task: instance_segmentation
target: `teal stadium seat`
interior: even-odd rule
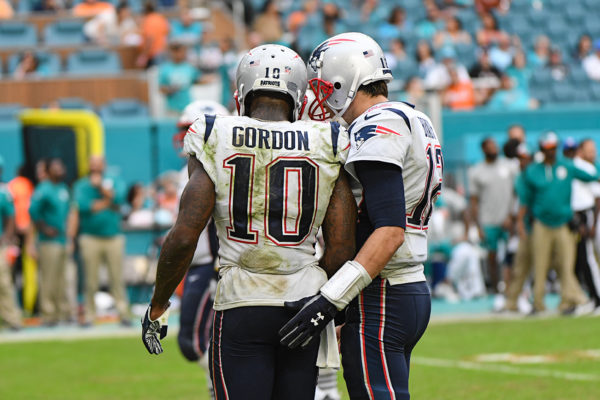
[[[577,90],[571,86],[569,82],[563,81],[557,81],[552,84],[552,101],[559,103],[566,103],[575,101],[576,95]]]
[[[78,97],[70,97],[68,98],[61,98],[57,100],[60,109],[71,110],[89,110],[94,111],[94,106],[88,101]]]
[[[586,89],[590,87],[591,81],[582,67],[577,65],[571,67],[569,74],[569,81],[574,87],[582,89]]]
[[[22,105],[15,103],[2,103],[0,106],[0,121],[14,120],[21,111],[23,109]]]
[[[530,82],[531,86],[541,86],[548,87],[553,80],[550,70],[546,69],[539,69],[534,71],[531,77]]]
[[[0,23],[0,48],[29,48],[37,46],[37,34],[35,26],[27,23],[15,21],[8,21]]]
[[[581,24],[584,19],[586,14],[586,10],[580,2],[576,2],[571,4],[563,10],[564,13],[568,21],[574,26],[579,26],[575,24]]]
[[[59,74],[61,69],[61,64],[60,57],[56,54],[42,51],[38,51],[34,53],[39,62],[38,71],[38,75],[45,77],[51,77],[55,76]],[[15,53],[10,56],[8,60],[8,70],[9,74],[13,73],[17,67],[21,59],[22,55],[18,53]]]
[[[596,38],[600,37],[600,18],[598,14],[591,13],[587,13],[584,18],[584,24],[583,22],[584,31],[592,36],[592,38]],[[597,6],[600,7],[600,5]]]
[[[559,14],[550,15],[546,23],[547,27],[547,34],[553,43],[559,44],[568,42],[568,34],[572,30],[568,25],[563,16]]]
[[[114,52],[101,49],[89,49],[72,53],[68,56],[67,63],[67,71],[69,74],[84,75],[88,75],[92,74],[97,75],[112,75],[120,73],[122,70],[122,66],[120,58],[118,54]]]
[[[58,21],[54,23],[46,25],[44,29],[44,40],[46,45],[51,46],[76,46],[85,44],[87,40],[84,34],[83,29],[84,22],[80,20],[65,20],[63,21]]]
[[[532,4],[531,0],[512,0],[510,6],[510,14],[513,15],[522,14],[526,13],[533,8],[532,7],[531,3]]]
[[[146,118],[150,115],[147,106],[136,99],[116,99],[102,106],[99,113],[102,118]]]
[[[551,13],[546,10],[542,9],[538,10],[539,9],[530,9],[528,13],[527,12],[527,17],[531,25],[531,29],[541,32],[545,31],[547,27],[547,22],[551,14]]]
[[[593,100],[599,102],[600,102],[600,82],[593,82],[590,86],[590,92]]]
[[[544,6],[553,11],[562,13],[563,12],[573,3],[573,1],[567,0],[545,0],[544,5]]]

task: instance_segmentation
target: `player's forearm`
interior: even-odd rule
[[[161,251],[158,263],[155,289],[151,304],[155,308],[165,309],[174,291],[183,278],[191,262],[197,243],[179,234],[176,226],[167,236]]]
[[[397,250],[404,242],[404,229],[400,227],[385,226],[376,229],[369,237],[355,258],[356,261],[360,263],[369,274],[371,278],[376,277],[384,268]]]
[[[348,260],[352,259],[356,253],[355,244],[356,222],[357,214],[356,203],[352,194],[347,175],[342,169],[336,182],[323,224],[323,235],[325,243],[324,253],[318,264],[326,271],[329,278]]]

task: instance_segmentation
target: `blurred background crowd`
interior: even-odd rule
[[[592,187],[583,206],[577,202],[581,187],[575,189],[558,224],[534,213],[541,207],[530,205],[530,214],[522,214],[520,205],[531,196],[523,171],[529,163],[548,159],[546,152],[553,145],[559,154],[549,165],[557,172],[566,158],[582,159],[595,168],[595,145],[600,123],[600,8],[595,0],[154,0],[106,1],[92,0],[0,0],[0,153],[3,175],[0,181],[0,284],[0,318],[9,328],[20,329],[25,315],[27,324],[77,323],[85,327],[107,318],[129,325],[132,304],[147,302],[161,240],[176,216],[182,177],[177,119],[191,100],[211,99],[234,111],[233,88],[237,63],[246,50],[266,42],[292,46],[305,60],[316,45],[334,34],[356,30],[373,36],[383,48],[395,79],[390,84],[390,99],[410,102],[429,113],[442,139],[445,158],[445,187],[431,221],[428,277],[435,296],[453,303],[491,296],[490,309],[525,313],[544,312],[543,293],[556,291],[560,296],[559,310],[566,314],[592,312],[600,303],[595,287],[600,285],[596,265],[589,265],[589,246],[598,247],[595,210],[598,193]],[[20,111],[30,108],[92,111],[102,119],[106,142],[105,158],[91,157],[85,174],[75,174],[73,156],[56,142],[33,154]],[[538,266],[524,249],[541,237],[552,246],[544,266]],[[535,219],[552,225],[553,230],[536,234]],[[536,273],[543,277],[534,289],[531,278]],[[561,188],[548,196],[555,203]],[[574,189],[582,183],[569,175]],[[557,137],[544,133],[555,129]]]

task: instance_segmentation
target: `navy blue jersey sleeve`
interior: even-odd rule
[[[406,222],[404,188],[401,168],[394,164],[375,161],[360,161],[355,163],[355,170],[359,180],[363,187],[363,204],[361,208],[368,214],[368,219],[373,229],[385,226],[395,226],[405,228]]]

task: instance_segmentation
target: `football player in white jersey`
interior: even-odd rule
[[[292,348],[305,346],[319,332],[309,323],[334,305],[339,310],[346,308],[346,322],[341,331],[341,348],[345,379],[351,399],[409,399],[408,380],[411,351],[425,331],[430,315],[430,295],[423,270],[423,263],[427,257],[427,228],[433,205],[441,189],[443,163],[440,143],[428,117],[405,103],[387,101],[387,83],[393,79],[380,46],[373,39],[361,33],[344,33],[328,39],[314,50],[308,62],[309,83],[317,98],[308,108],[312,119],[322,120],[341,116],[349,125],[351,146],[345,168],[356,180],[352,182],[359,209],[356,247],[360,249],[354,260],[346,263],[281,331],[282,342]]]
[[[200,235],[195,252],[185,278],[180,311],[180,327],[177,339],[182,354],[187,360],[197,362],[206,372],[208,379],[208,387],[210,398],[215,399],[210,378],[210,372],[206,351],[208,347],[212,325],[214,288],[216,275],[214,267],[218,246],[214,224],[212,220]],[[229,111],[222,105],[212,100],[197,100],[185,107],[177,123],[177,132],[173,137],[173,144],[177,152],[183,157],[187,157],[183,149],[184,138],[187,131],[194,121],[204,115],[230,115]],[[178,192],[180,197],[189,180],[187,166],[180,171]]]
[[[296,53],[281,45],[263,45],[249,51],[239,63],[236,82],[240,117],[202,116],[190,128],[185,138],[185,149],[189,155],[190,180],[183,193],[177,222],[166,239],[159,260],[155,291],[150,305],[142,323],[144,344],[150,353],[158,354],[163,351],[159,339],[166,334],[165,321],[169,298],[188,267],[199,235],[211,215],[214,219],[219,239],[219,276],[214,303],[215,314],[209,354],[212,379],[216,399],[313,399],[318,366],[328,367],[338,363],[334,327],[329,323],[327,340],[314,341],[303,351],[280,345],[278,331],[296,311],[283,306],[296,307],[298,300],[314,295],[333,273],[354,254],[356,207],[342,164],[349,148],[348,133],[339,124],[297,120],[303,106],[307,84],[306,66]],[[314,248],[317,231],[322,224],[326,249],[320,260],[315,259]],[[318,330],[338,310],[332,306],[312,322]]]

